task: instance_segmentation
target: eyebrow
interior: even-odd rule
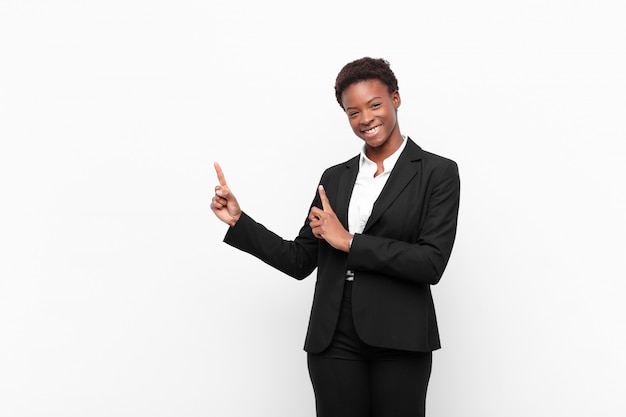
[[[375,100],[381,99],[382,97],[377,96],[375,97],[374,97],[367,101],[368,104]],[[353,109],[357,107],[348,107],[344,110],[348,111],[347,110],[352,108]]]

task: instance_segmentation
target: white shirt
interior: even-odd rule
[[[390,174],[406,145],[407,141],[405,136],[403,136],[403,141],[400,147],[391,155],[383,161],[383,172],[377,176],[374,176],[377,169],[377,164],[366,157],[365,150],[365,146],[363,146],[359,162],[359,170],[353,190],[348,209],[348,224],[349,232],[353,234],[362,232],[371,214],[374,203],[380,194],[388,179]]]
[[[403,136],[403,141],[400,147],[391,155],[383,161],[383,172],[377,176],[374,176],[377,170],[377,165],[366,156],[364,144],[359,161],[359,170],[350,200],[348,211],[348,226],[349,232],[353,234],[362,232],[371,214],[374,203],[380,194],[388,179],[390,174],[406,145],[407,141],[405,136]],[[354,272],[349,269],[346,273],[346,278],[349,282],[354,280]]]

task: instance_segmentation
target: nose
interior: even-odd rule
[[[371,111],[367,110],[364,110],[360,113],[361,117],[360,123],[363,125],[368,125],[372,122],[373,118],[373,114]]]

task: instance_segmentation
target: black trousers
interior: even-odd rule
[[[345,286],[341,312],[336,332],[330,347],[320,354],[307,354],[309,372],[314,390],[318,417],[425,417],[425,404],[427,388],[430,377],[432,364],[432,352],[411,352],[373,347],[365,344],[357,336],[352,317],[351,295],[352,285],[348,280]]]

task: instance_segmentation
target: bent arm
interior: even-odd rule
[[[457,164],[450,162],[440,173],[436,178],[431,191],[429,201],[419,235],[415,242],[410,242],[372,235],[364,234],[355,234],[347,259],[347,268],[356,271],[368,271],[395,278],[433,285],[438,283],[442,276],[452,251],[456,233],[460,194],[460,183]]]
[[[307,220],[297,236],[293,241],[284,239],[254,220],[243,211],[241,216],[234,226],[230,227],[225,237],[224,242],[256,257],[267,264],[292,277],[300,280],[309,276],[317,266],[318,239],[313,236]]]

